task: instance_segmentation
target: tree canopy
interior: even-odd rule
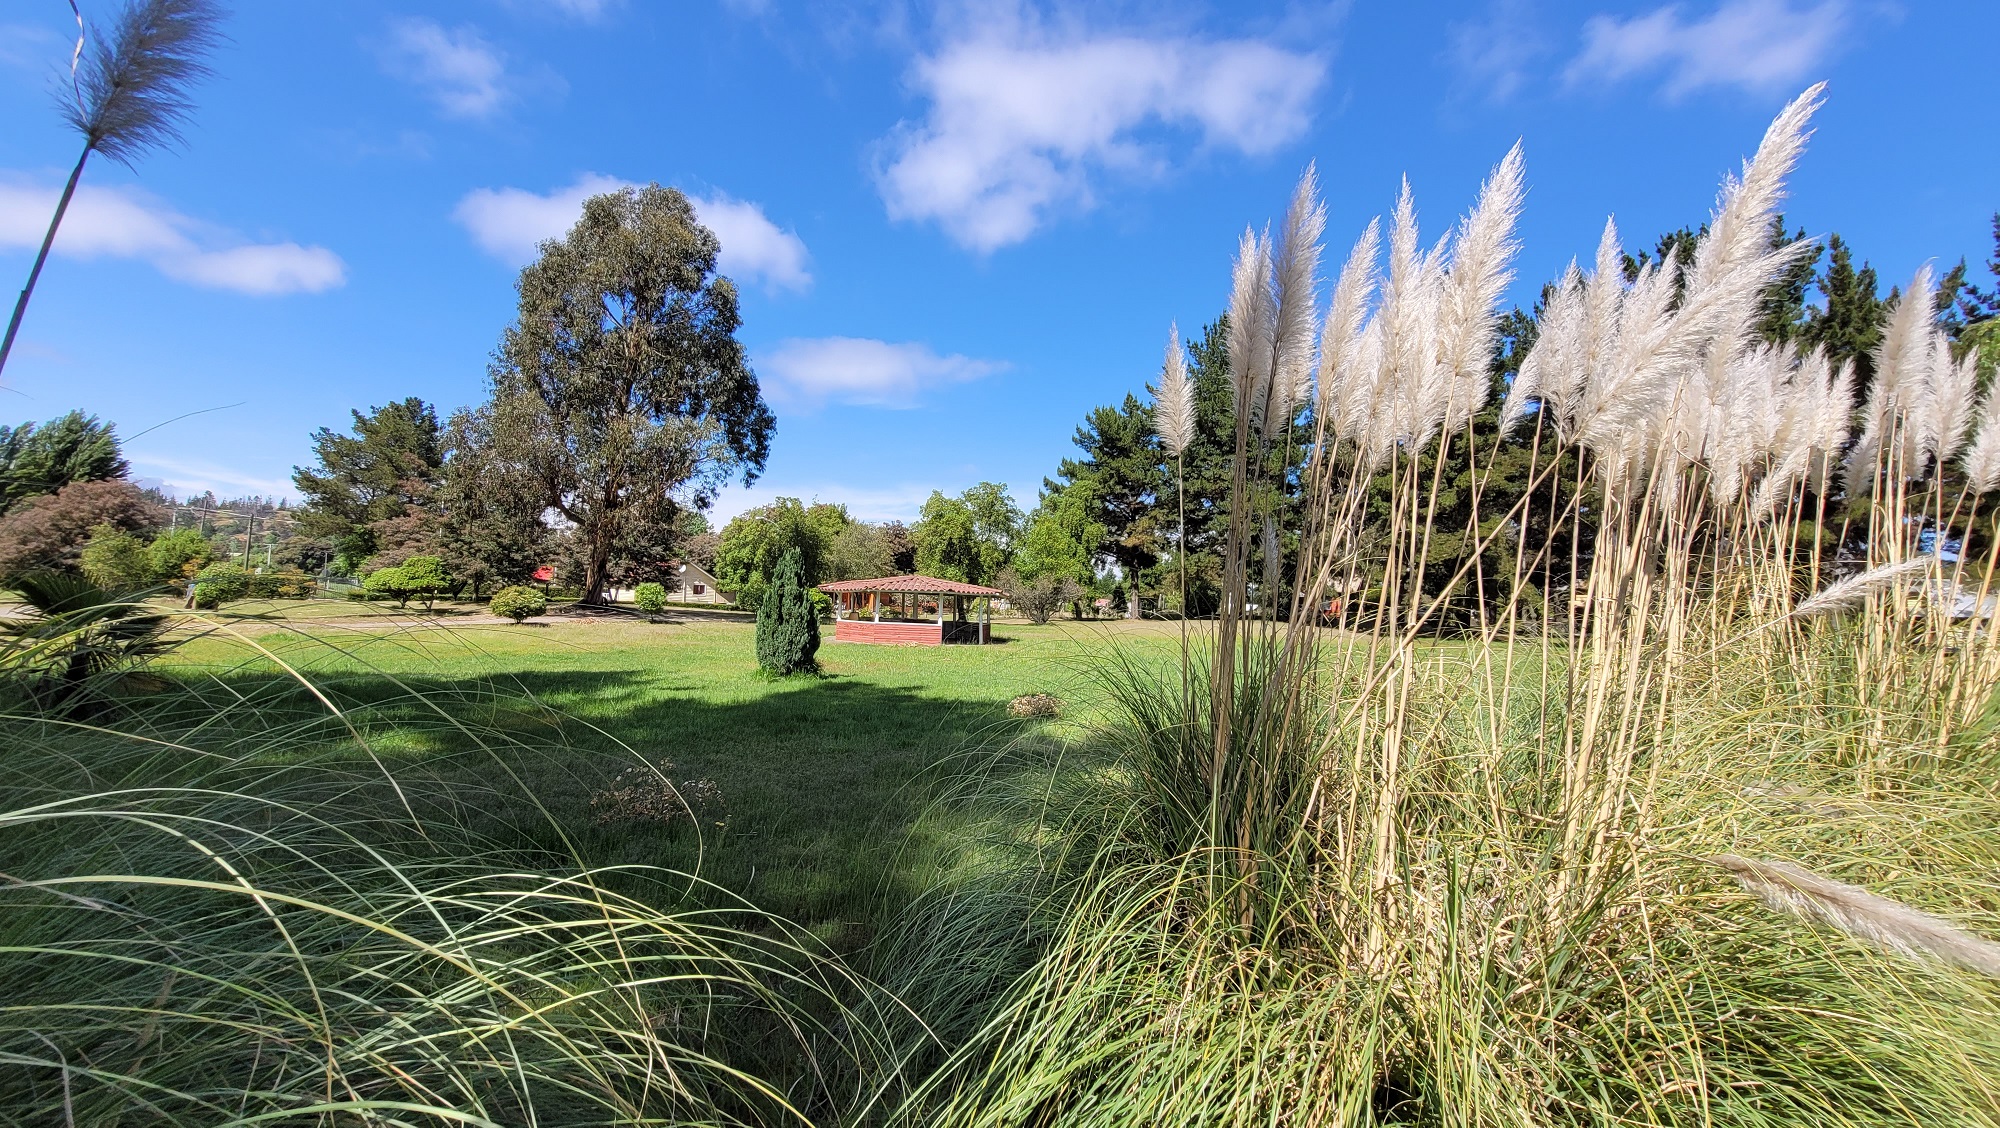
[[[1017,505],[1001,483],[981,482],[954,498],[935,490],[922,508],[919,521],[909,532],[914,551],[912,563],[916,573],[961,582],[990,585],[1011,559],[1024,521]]]
[[[834,543],[850,522],[844,506],[822,503],[806,506],[800,499],[779,497],[771,504],[739,515],[725,526],[716,549],[714,573],[724,589],[735,593],[740,604],[755,609],[774,578],[779,563],[788,553],[798,553],[801,583],[809,587],[828,579],[827,568]]]
[[[659,525],[670,525],[680,507],[705,508],[725,480],[754,481],[765,463],[774,421],[735,335],[740,325],[736,288],[715,270],[719,244],[678,190],[653,185],[592,196],[566,237],[543,243],[539,259],[519,275],[517,321],[506,330],[490,371],[494,452],[536,484],[540,501],[570,522],[579,541],[585,602],[600,601],[618,544]]]
[[[39,425],[29,422],[10,428],[0,424],[0,515],[8,512],[29,498],[52,494],[73,483],[124,479],[130,471],[112,425],[80,411],[72,411]]]
[[[337,566],[352,573],[389,543],[413,551],[423,548],[410,517],[428,505],[443,476],[446,440],[435,409],[419,397],[408,398],[353,413],[350,435],[321,427],[310,436],[316,464],[313,468],[294,467],[293,481],[304,502],[299,514],[301,532],[333,541]]]

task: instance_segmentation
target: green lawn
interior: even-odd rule
[[[930,884],[954,843],[950,820],[921,818],[956,755],[1022,731],[1005,706],[1016,695],[1045,690],[1085,709],[1077,658],[1119,641],[1167,655],[1178,631],[1158,624],[1099,623],[1002,626],[1005,643],[983,647],[905,648],[826,643],[821,652],[826,677],[768,681],[756,671],[749,623],[572,622],[545,626],[420,625],[406,617],[385,617],[381,628],[329,631],[307,603],[277,610],[309,637],[262,618],[243,618],[182,650],[168,667],[182,676],[210,675],[232,692],[267,694],[284,684],[271,655],[286,661],[358,719],[374,752],[403,771],[485,784],[516,777],[507,801],[484,797],[470,806],[498,837],[526,835],[535,847],[570,852],[595,865],[632,863],[690,869],[765,909],[806,924],[835,947],[851,952],[867,942],[877,924]],[[727,825],[704,832],[638,819],[598,822],[590,800],[636,759],[672,762],[675,781],[713,779],[723,798]]]

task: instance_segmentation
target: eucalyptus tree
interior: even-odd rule
[[[490,371],[494,454],[536,484],[540,501],[574,526],[583,572],[583,602],[601,601],[609,564],[620,543],[673,520],[685,508],[704,509],[732,475],[751,484],[764,467],[774,420],[736,336],[740,323],[736,288],[715,270],[720,244],[675,189],[650,184],[586,199],[580,219],[564,238],[546,242],[518,280],[518,318],[506,331]]]
[[[64,120],[83,138],[83,148],[69,176],[0,345],[0,371],[4,368],[32,293],[89,157],[97,152],[130,168],[148,150],[184,140],[179,128],[193,107],[188,93],[193,84],[211,72],[202,59],[218,41],[223,10],[211,0],[131,0],[108,33],[78,44],[69,96],[58,100]]]

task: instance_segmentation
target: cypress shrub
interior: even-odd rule
[[[803,580],[803,562],[799,550],[795,547],[788,550],[780,560],[758,606],[756,641],[757,658],[760,668],[777,675],[817,671],[815,656],[820,643],[819,623]]]

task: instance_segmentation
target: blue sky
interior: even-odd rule
[[[1306,162],[1319,162],[1335,258],[1409,175],[1428,230],[1441,232],[1516,138],[1525,141],[1529,184],[1517,298],[1592,248],[1607,213],[1635,245],[1706,214],[1720,177],[1752,149],[1771,114],[1813,80],[1831,84],[1787,212],[1812,233],[1839,231],[1892,281],[1930,260],[1985,259],[2000,180],[1990,116],[2000,5],[1986,0],[1690,0],[1678,4],[1497,0],[1487,3],[959,5],[601,0],[345,1],[339,4],[239,3],[184,151],[152,155],[134,171],[94,159],[3,379],[0,420],[41,419],[78,406],[119,422],[137,473],[184,492],[283,493],[315,426],[345,426],[348,410],[415,394],[449,409],[481,398],[486,359],[513,311],[512,278],[534,241],[565,228],[583,191],[625,180],[684,189],[724,241],[724,265],[745,291],[743,335],[779,420],[766,475],[718,501],[722,517],[778,494],[847,502],[859,517],[911,517],[929,490],[1002,480],[1028,505],[1085,411],[1152,378],[1170,320],[1191,331],[1222,309],[1237,234],[1276,215]],[[75,147],[49,103],[75,34],[66,0],[8,0],[0,25],[0,283],[18,286]],[[151,430],[176,414],[238,404]]]

